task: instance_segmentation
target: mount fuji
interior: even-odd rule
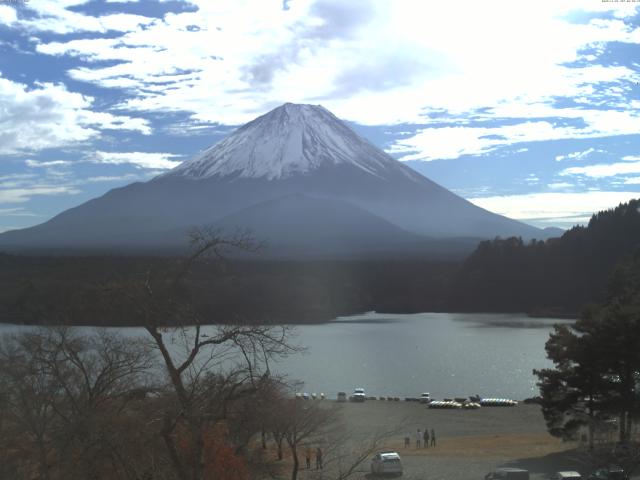
[[[170,171],[145,182],[114,189],[102,196],[70,209],[35,227],[0,233],[0,247],[14,249],[48,248],[77,249],[125,249],[172,248],[185,246],[185,231],[194,226],[206,224],[229,230],[237,227],[250,230],[257,239],[266,241],[269,248],[278,255],[348,255],[366,252],[408,252],[457,244],[447,239],[475,239],[514,235],[529,238],[544,238],[548,235],[542,230],[479,208],[423,176],[369,143],[322,106],[289,104],[276,108],[239,128],[225,139]]]

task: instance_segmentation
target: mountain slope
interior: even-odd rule
[[[438,238],[459,237],[492,238],[496,236],[518,235],[527,238],[547,236],[541,230],[481,209],[424,177],[361,138],[328,111],[319,106],[285,104],[238,129],[221,142],[174,169],[145,183],[137,183],[113,190],[100,197],[68,210],[37,227],[0,234],[0,247],[115,248],[161,246],[179,246],[183,240],[174,234],[195,225],[210,224],[255,205],[299,193],[314,198],[346,202],[409,232]],[[385,237],[382,231],[370,238]]]
[[[300,194],[293,194],[263,202],[227,216],[215,223],[214,226],[226,231],[233,231],[237,229],[249,229],[255,237],[266,242],[263,255],[291,256],[308,255],[319,256],[368,253],[413,248],[426,243],[426,238],[407,232],[392,224],[360,208],[339,200],[314,198]]]

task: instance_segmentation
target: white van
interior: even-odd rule
[[[363,402],[366,400],[366,396],[364,388],[355,388],[353,393],[350,399],[354,402]]]
[[[373,475],[392,474],[400,476],[403,472],[403,468],[401,459],[398,453],[389,451],[390,452],[380,452],[373,457],[371,461],[371,471]]]

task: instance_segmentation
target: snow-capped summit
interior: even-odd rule
[[[194,179],[230,176],[248,178],[282,179],[298,174],[306,174],[324,166],[349,164],[377,177],[383,177],[390,172],[398,172],[399,163],[381,150],[372,145],[353,131],[324,107],[316,105],[286,103],[246,124],[217,144],[209,148],[194,158],[182,164],[164,176],[181,176]],[[406,176],[414,177],[413,171],[402,169]]]
[[[242,126],[222,141],[172,170],[149,181],[111,190],[104,195],[61,213],[45,223],[26,229],[0,233],[0,248],[140,248],[146,251],[149,247],[178,248],[185,244],[187,231],[197,225],[209,225],[222,230],[248,229],[260,240],[267,240],[272,255],[298,256],[333,255],[341,258],[366,255],[377,257],[383,251],[399,256],[438,250],[433,239],[486,238],[517,235],[526,238],[545,238],[545,233],[533,227],[483,210],[418,173],[374,146],[321,106],[285,104]],[[449,254],[456,244],[456,239],[442,243]]]

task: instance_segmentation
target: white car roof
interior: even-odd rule
[[[400,457],[398,453],[394,452],[381,452],[380,455],[383,459],[384,458],[390,459],[395,458],[399,459]]]
[[[579,472],[573,471],[560,471],[555,474],[555,476],[561,478],[581,478],[581,474]]]

